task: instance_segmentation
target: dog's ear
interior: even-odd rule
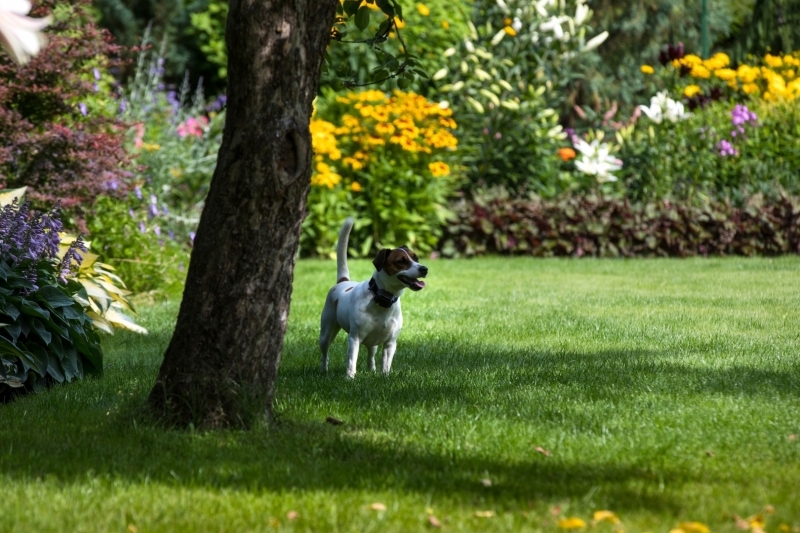
[[[388,256],[391,251],[390,249],[385,248],[380,250],[373,260],[373,264],[378,272],[379,271],[382,270],[385,262]]]

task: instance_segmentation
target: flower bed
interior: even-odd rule
[[[750,256],[757,255],[800,254],[800,197],[784,195],[766,202],[761,194],[750,197],[745,207],[734,207],[724,202],[707,202],[699,205],[677,204],[666,201],[633,204],[629,200],[603,196],[579,195],[550,200],[515,200],[504,197],[480,198],[473,202],[463,201],[453,206],[455,219],[449,224],[438,247],[446,257],[471,256],[493,253],[545,256],[651,257],[655,256],[738,255]]]

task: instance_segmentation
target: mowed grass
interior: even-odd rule
[[[142,422],[139,410],[153,382],[177,312],[177,301],[141,308],[149,337],[122,334],[104,339],[107,366],[104,377],[59,387],[0,406],[0,477],[3,507],[0,531],[200,531],[413,531],[430,529],[429,512],[449,531],[557,531],[560,518],[578,517],[590,524],[594,510],[609,509],[622,519],[621,525],[599,524],[593,530],[666,533],[681,522],[698,521],[719,532],[736,531],[734,515],[747,517],[773,505],[774,514],[765,514],[767,532],[800,531],[800,442],[789,437],[800,433],[800,266],[799,258],[676,260],[550,260],[490,258],[466,261],[431,261],[427,289],[402,297],[405,324],[390,377],[369,374],[363,348],[356,380],[345,380],[344,333],[335,341],[328,375],[319,372],[318,315],[336,272],[333,262],[301,261],[296,268],[294,297],[276,393],[277,424],[249,431],[200,432],[167,430]],[[371,274],[369,261],[350,261],[355,280]],[[329,414],[346,422],[339,427],[324,423]]]

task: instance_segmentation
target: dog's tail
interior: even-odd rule
[[[349,281],[349,271],[347,263],[347,255],[349,236],[354,223],[353,217],[348,217],[343,224],[340,230],[337,246],[337,283],[344,281]]]

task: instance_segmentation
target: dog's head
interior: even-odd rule
[[[426,266],[420,264],[418,257],[414,252],[405,246],[393,249],[386,248],[379,251],[373,261],[373,264],[378,272],[383,271],[389,276],[397,280],[404,286],[409,288],[414,291],[418,291],[425,287],[425,283],[419,279],[427,276],[428,270]]]

